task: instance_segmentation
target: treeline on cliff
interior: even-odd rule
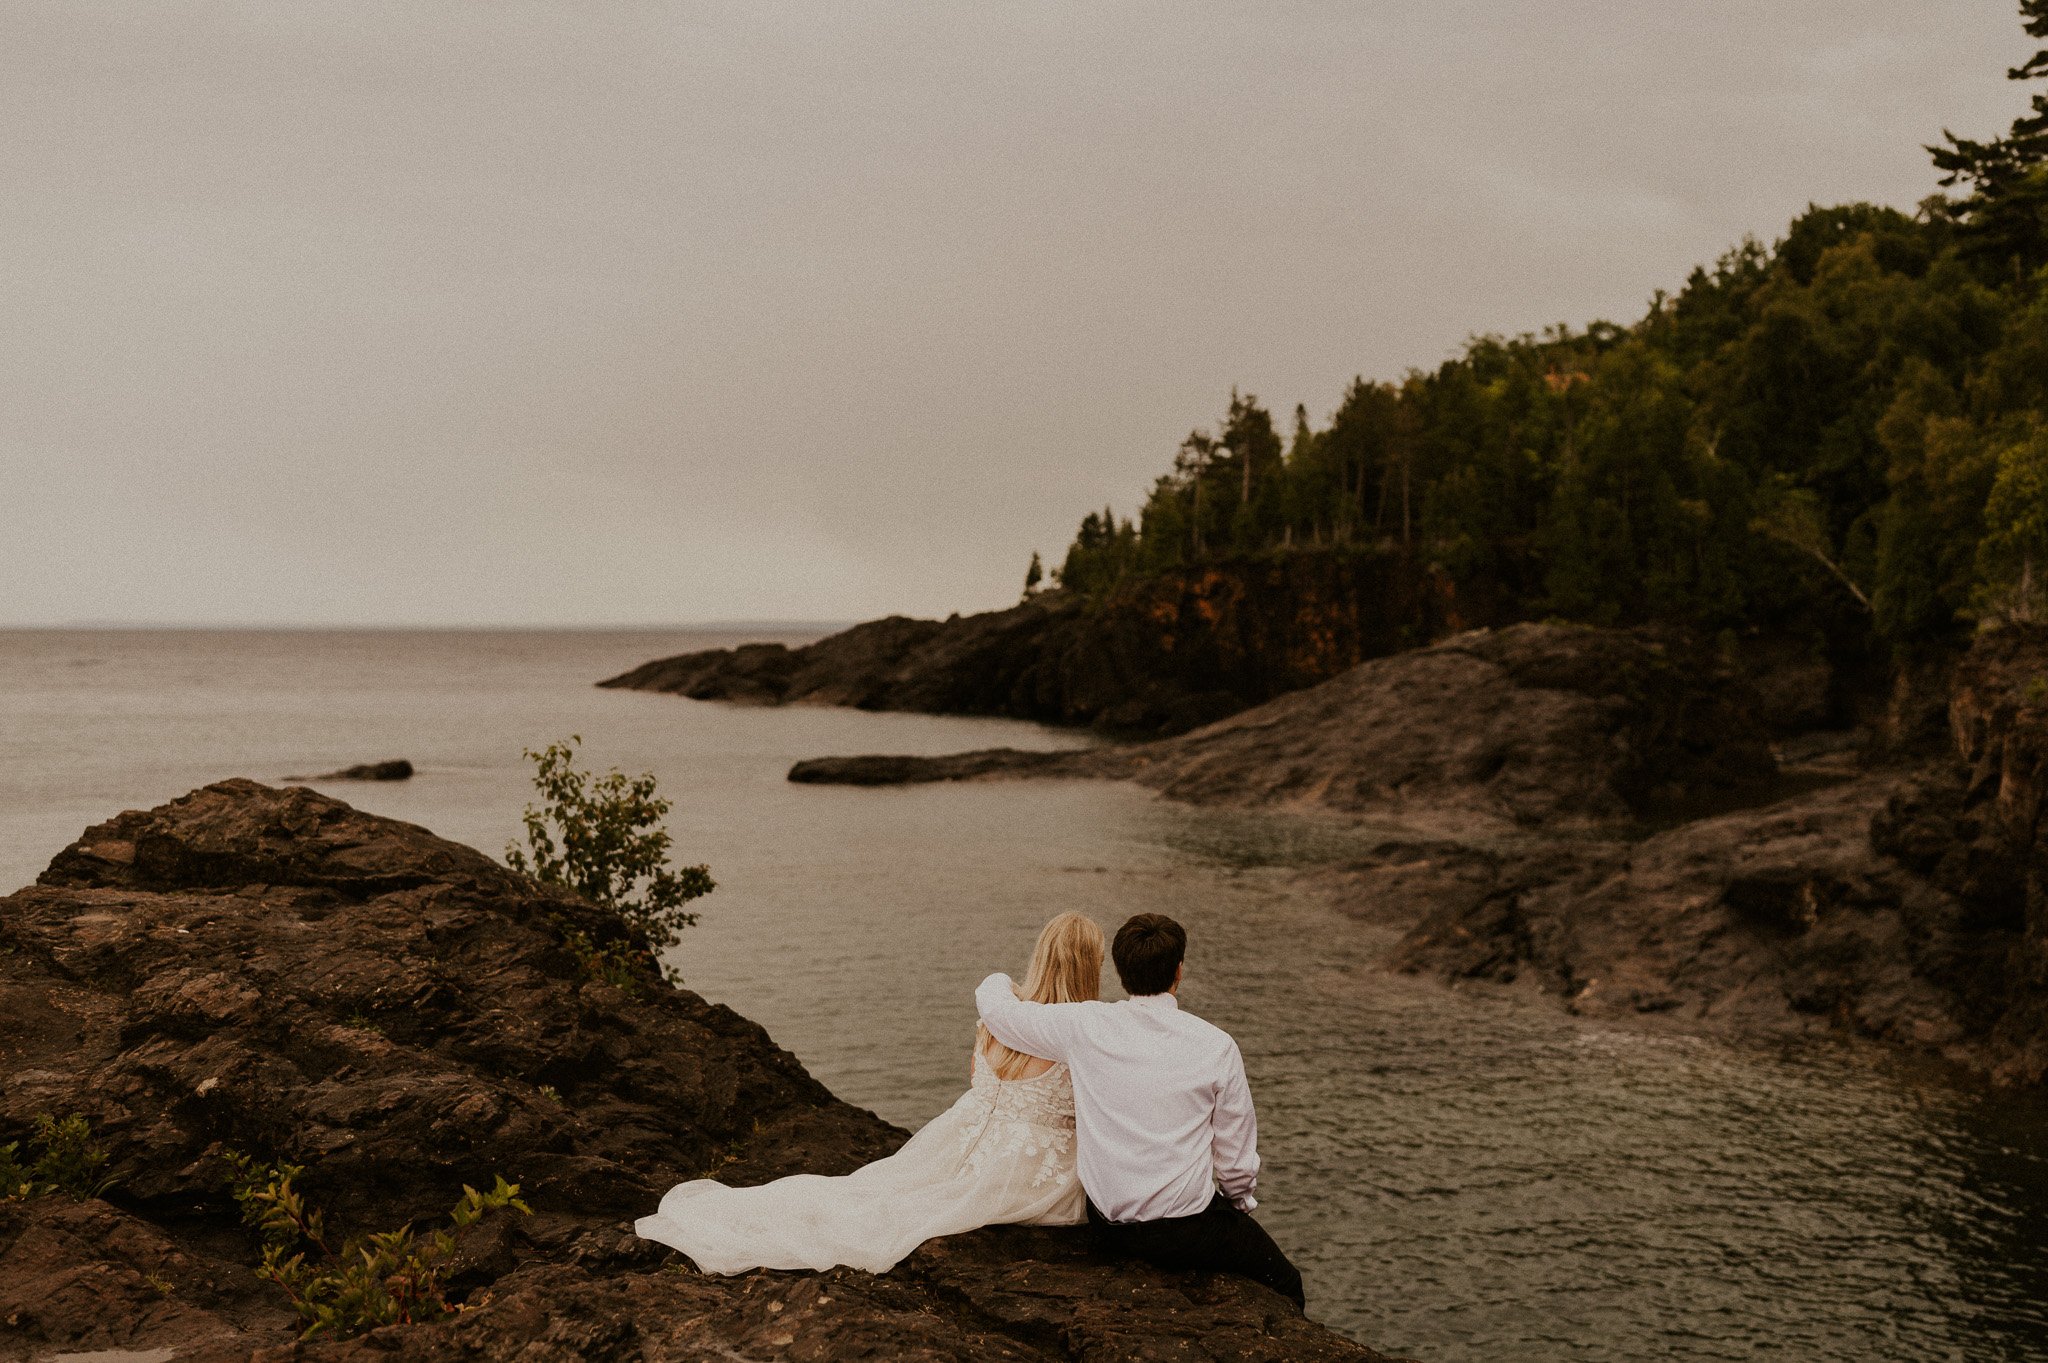
[[[1457,358],[1393,382],[1356,380],[1320,429],[1299,406],[1285,435],[1254,395],[1233,393],[1221,423],[1188,436],[1134,518],[1091,512],[1056,573],[1062,586],[1090,595],[1204,563],[1323,547],[1397,554],[1508,615],[1610,623],[1671,622],[1714,631],[1790,619],[1850,621],[1895,648],[1948,637],[1977,619],[2041,617],[2048,608],[2048,97],[2038,95],[2006,136],[1985,143],[1952,137],[1931,150],[1944,187],[1911,214],[1865,204],[1809,209],[1770,247],[1749,239],[1669,295],[1659,291],[1639,322],[1472,340]],[[2027,33],[2048,39],[2048,0],[2023,0]],[[2048,77],[2047,49],[2010,73],[2019,81]]]

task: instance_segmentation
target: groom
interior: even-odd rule
[[[1238,1047],[1228,1033],[1179,1009],[1177,997],[1187,937],[1180,924],[1161,914],[1140,914],[1127,921],[1113,939],[1112,958],[1129,1000],[1046,1004],[1020,1001],[1007,974],[991,974],[975,992],[981,1019],[995,1039],[1019,1051],[1066,1063],[1071,1076],[1076,1108],[1078,1176],[1088,1197],[1088,1216],[1104,1248],[1170,1269],[1230,1272],[1253,1278],[1303,1305],[1302,1277],[1252,1216],[1258,1160],[1253,1106]]]

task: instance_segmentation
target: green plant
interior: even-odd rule
[[[0,1200],[15,1200],[59,1191],[82,1200],[98,1197],[114,1185],[114,1180],[101,1172],[111,1156],[93,1140],[90,1123],[84,1116],[76,1114],[60,1119],[48,1113],[36,1115],[30,1144],[35,1156],[24,1165],[19,1141],[0,1145]]]
[[[284,1162],[269,1164],[230,1150],[223,1155],[231,1169],[229,1185],[247,1224],[261,1235],[264,1255],[256,1276],[279,1285],[304,1323],[303,1339],[322,1334],[345,1336],[391,1324],[409,1324],[438,1319],[462,1309],[447,1299],[444,1286],[462,1233],[495,1211],[506,1209],[531,1214],[517,1186],[498,1175],[489,1193],[464,1185],[463,1196],[449,1213],[450,1227],[420,1236],[409,1224],[390,1231],[350,1236],[336,1252],[326,1237],[324,1212],[308,1204],[294,1185],[304,1168]]]
[[[537,1087],[539,1095],[544,1099],[558,1106],[564,1106],[564,1100],[558,1089],[550,1084],[543,1084]]]
[[[613,909],[658,952],[673,946],[698,915],[683,907],[716,888],[706,865],[670,867],[671,835],[660,825],[673,803],[658,794],[652,773],[630,779],[615,768],[601,775],[577,768],[574,761],[579,734],[537,751],[525,749],[524,756],[535,764],[533,782],[543,801],[527,807],[523,816],[528,846],[508,845],[505,859],[513,868],[544,883],[569,887],[597,904]],[[569,944],[596,977],[630,975],[631,954],[616,947],[598,945],[584,937]]]
[[[359,1010],[344,1018],[344,1025],[351,1028],[371,1032],[383,1036],[383,1027],[366,1013]]]
[[[640,977],[638,966],[653,959],[624,939],[599,945],[589,935],[559,915],[550,919],[563,937],[564,944],[579,965],[582,975],[587,979],[607,984],[632,997],[638,997]]]

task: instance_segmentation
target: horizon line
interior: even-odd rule
[[[331,623],[289,622],[177,622],[91,619],[45,623],[0,623],[0,633],[55,632],[391,632],[501,632],[514,633],[737,632],[771,630],[788,632],[837,631],[861,622],[857,619],[825,620],[755,618],[691,622],[613,623],[591,624],[561,623],[386,623],[369,622]]]

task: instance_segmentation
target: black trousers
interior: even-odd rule
[[[1107,1221],[1091,1201],[1086,1211],[1099,1248],[1112,1256],[1142,1259],[1164,1269],[1233,1273],[1260,1282],[1292,1300],[1299,1310],[1305,1305],[1301,1275],[1252,1215],[1238,1209],[1218,1192],[1204,1211],[1190,1216],[1124,1223]]]

